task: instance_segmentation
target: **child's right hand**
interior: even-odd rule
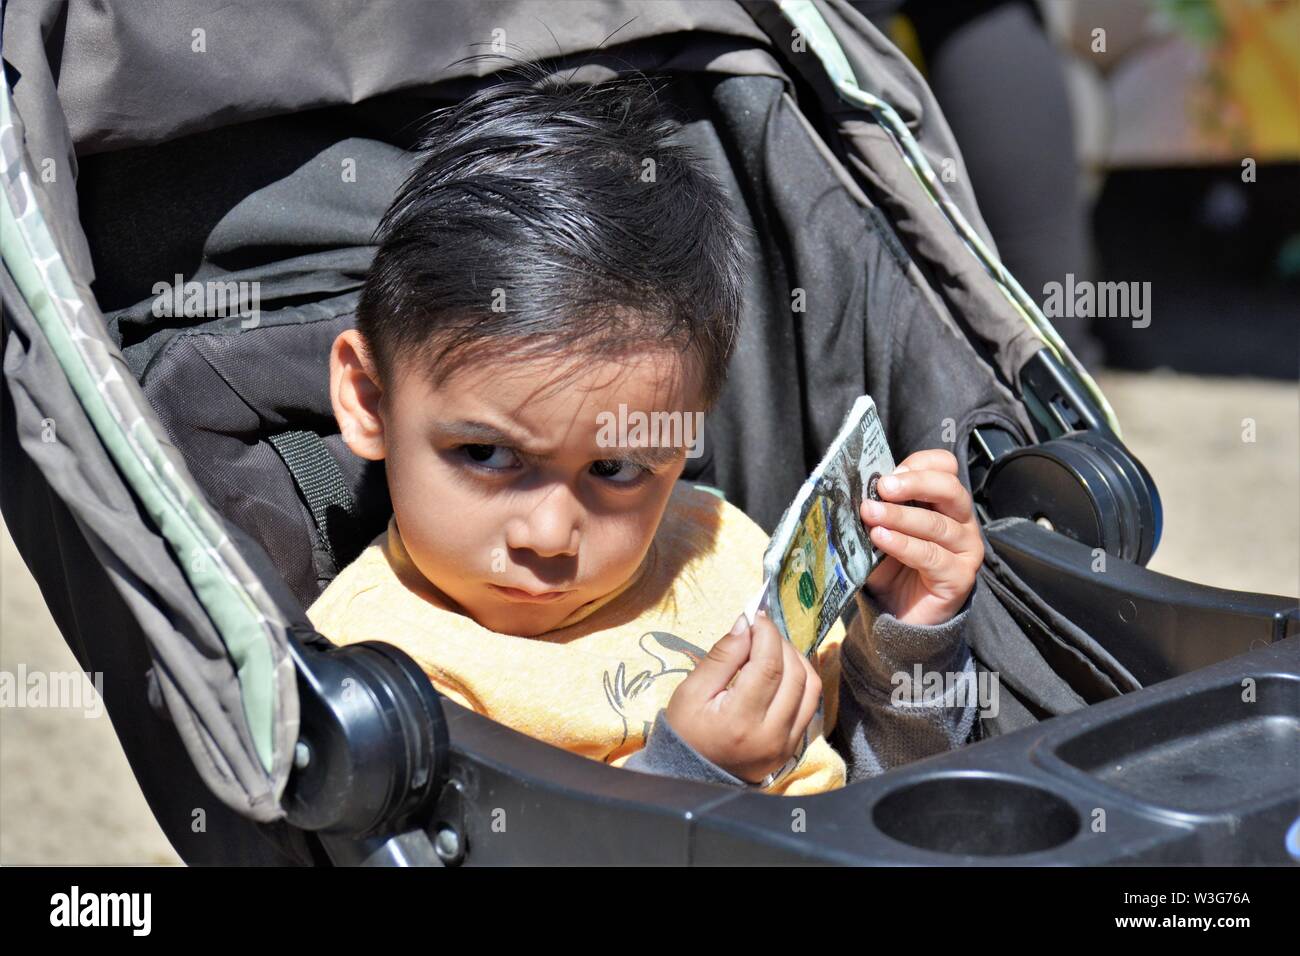
[[[815,715],[821,697],[822,683],[811,663],[784,638],[768,616],[760,611],[752,627],[746,627],[743,614],[732,631],[720,639],[672,694],[665,717],[677,735],[718,766],[751,783],[757,783],[784,765],[799,750],[805,731]]]

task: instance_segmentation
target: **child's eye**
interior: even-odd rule
[[[592,464],[591,469],[593,473],[616,484],[632,484],[651,473],[648,468],[630,461],[610,459],[597,461]]]
[[[492,470],[509,470],[518,460],[512,450],[504,446],[500,446],[484,444],[467,444],[460,447],[463,452],[475,465]]]

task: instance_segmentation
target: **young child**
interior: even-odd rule
[[[910,697],[913,668],[973,678],[973,662],[961,632],[984,552],[971,501],[948,451],[917,451],[878,486],[885,503],[865,502],[862,517],[887,559],[872,573],[848,632],[838,621],[811,661],[800,656],[765,616],[750,625],[735,616],[762,585],[761,557],[769,536],[740,510],[701,487],[680,481],[688,448],[629,441],[611,448],[607,423],[621,411],[693,421],[719,397],[737,333],[744,263],[739,232],[720,186],[679,142],[644,81],[619,80],[584,88],[509,79],[437,115],[411,175],[385,216],[354,328],[339,335],[330,353],[332,405],[348,448],[365,459],[384,460],[394,513],[386,531],[338,575],[307,613],[315,628],[337,644],[379,639],[399,646],[419,662],[443,696],[536,738],[613,766],[793,795],[819,792],[967,742],[976,715],[974,702]]]

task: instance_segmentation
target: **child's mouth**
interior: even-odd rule
[[[571,592],[564,590],[543,592],[535,594],[521,589],[492,584],[490,586],[497,592],[508,599],[524,603],[548,603],[559,599]]]

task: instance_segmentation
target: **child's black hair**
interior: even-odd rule
[[[376,230],[377,251],[363,290],[357,324],[385,388],[399,361],[410,362],[437,384],[472,350],[582,357],[624,357],[648,346],[672,347],[697,356],[704,408],[712,407],[722,387],[739,324],[744,256],[740,232],[722,188],[688,147],[676,139],[680,127],[658,104],[656,91],[645,78],[621,78],[590,86],[556,82],[534,66],[435,114],[420,144],[416,165]]]

